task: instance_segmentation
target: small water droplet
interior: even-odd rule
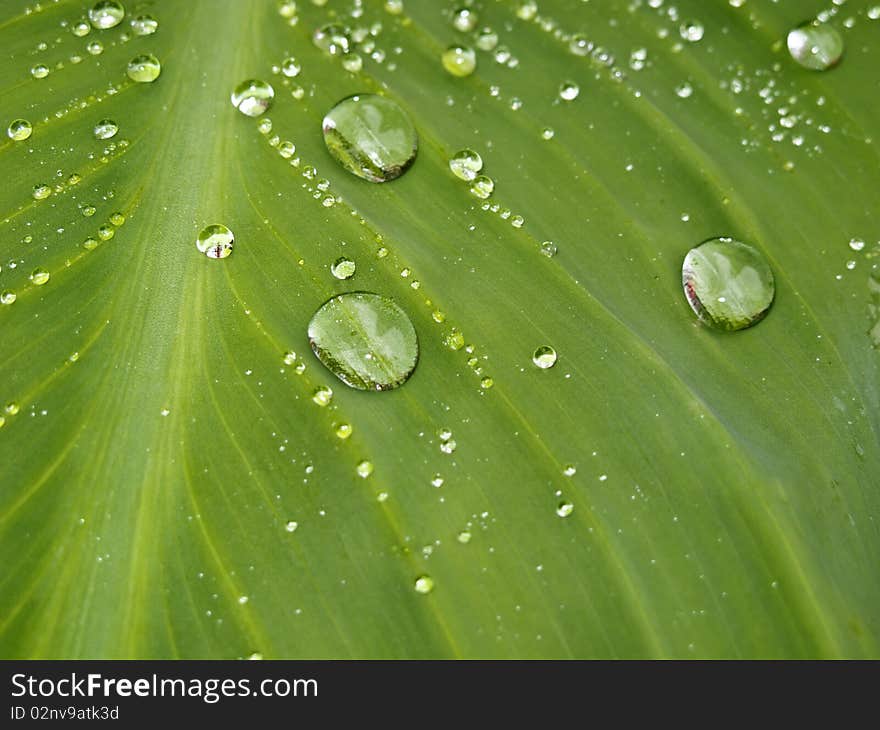
[[[86,48],[90,55],[99,55],[103,52],[104,48],[101,42],[96,40],[89,43]]]
[[[208,257],[216,259],[222,259],[228,257],[232,252],[234,244],[234,234],[229,228],[222,224],[211,224],[202,229],[198,235],[196,241],[197,249]]]
[[[489,52],[494,50],[498,43],[499,38],[497,33],[490,27],[485,27],[478,32],[475,41],[475,43],[478,49]]]
[[[6,414],[12,416],[16,415],[20,412],[20,407],[17,402],[13,401],[9,401],[6,405],[4,409]]]
[[[335,426],[335,434],[339,439],[343,440],[347,440],[353,433],[353,429],[351,425],[347,423],[341,423]]]
[[[683,82],[675,87],[675,92],[678,97],[683,98],[689,98],[693,93],[693,88],[689,82]]]
[[[472,540],[472,535],[470,531],[466,530],[463,530],[457,534],[457,541],[462,544],[467,544]]]
[[[79,37],[83,37],[89,34],[91,30],[91,26],[87,20],[81,20],[74,23],[71,27],[71,31],[74,36]]]
[[[356,472],[358,476],[365,479],[372,475],[374,470],[374,466],[371,461],[367,460],[361,460],[356,466]]]
[[[849,243],[849,247],[854,251],[863,251],[865,244],[864,240],[857,238],[852,238]]]
[[[400,105],[388,98],[374,94],[360,94],[343,99],[328,112],[323,121],[324,141],[331,155],[348,171],[370,182],[385,182],[399,177],[414,163],[418,149],[418,135],[408,115]]]
[[[809,21],[800,25],[789,32],[787,38],[787,45],[790,55],[799,65],[811,70],[825,70],[831,68],[839,62],[844,50],[844,42],[842,36],[833,26],[816,21]]]
[[[36,268],[31,273],[29,278],[34,285],[41,286],[47,283],[50,278],[50,273],[46,270],[42,268]]]
[[[340,55],[349,52],[351,44],[351,40],[347,28],[340,24],[336,23],[330,23],[316,29],[313,35],[313,41],[315,46],[331,55]]]
[[[361,55],[353,52],[343,54],[341,61],[341,66],[347,71],[351,73],[357,73],[363,68],[363,60]]]
[[[10,305],[14,303],[17,299],[17,295],[13,291],[9,290],[4,290],[0,295],[0,304],[5,305]]]
[[[102,140],[108,139],[114,137],[118,131],[118,125],[113,120],[105,119],[97,123],[93,131],[95,139]]]
[[[356,263],[351,259],[344,257],[340,257],[330,267],[331,272],[334,277],[341,280],[347,280],[354,276],[356,269]]]
[[[298,76],[301,72],[302,68],[300,63],[294,57],[289,57],[284,59],[281,66],[281,71],[284,76],[291,78]]]
[[[466,77],[473,73],[476,67],[476,55],[473,49],[468,47],[456,44],[449,47],[445,50],[441,56],[442,65],[449,74],[456,77]]]
[[[563,473],[566,477],[570,477],[574,476],[577,472],[576,467],[572,464],[566,464],[563,468]]]
[[[551,258],[557,254],[558,248],[555,242],[549,241],[542,242],[540,250],[543,255],[549,258]]]
[[[360,390],[388,390],[401,386],[410,376],[418,363],[419,351],[417,335],[407,314],[389,298],[367,292],[350,292],[332,298],[319,308],[309,323],[308,332],[311,347],[320,361],[345,384]]]
[[[31,135],[33,130],[32,124],[28,120],[22,119],[16,119],[11,122],[7,129],[7,136],[15,142],[27,140]]]
[[[566,81],[561,84],[559,88],[559,97],[565,101],[572,101],[578,97],[580,90],[579,85],[571,81]]]
[[[573,513],[574,509],[574,505],[570,502],[562,502],[557,506],[556,513],[559,517],[565,518],[569,516]]]
[[[692,42],[698,42],[703,38],[704,32],[704,26],[698,21],[693,20],[683,23],[680,27],[680,34],[683,39]]]
[[[535,366],[541,369],[548,369],[553,367],[557,361],[557,354],[554,348],[546,345],[537,348],[533,354],[532,359]]]
[[[569,49],[571,53],[577,56],[586,56],[593,50],[594,45],[584,34],[574,34],[569,41]]]
[[[146,36],[154,34],[158,28],[158,22],[153,16],[146,14],[137,17],[131,20],[131,24],[132,32],[137,36]]]
[[[523,20],[530,20],[534,19],[538,11],[538,6],[536,0],[522,0],[518,5],[516,11],[517,17]]]
[[[486,199],[491,196],[494,190],[494,181],[489,177],[485,175],[480,175],[473,179],[470,188],[471,194],[480,199]]]
[[[50,196],[52,192],[52,188],[48,185],[41,183],[34,186],[32,193],[33,198],[37,200],[42,200]]]
[[[482,169],[483,163],[481,156],[476,152],[470,149],[463,149],[452,156],[449,160],[449,166],[451,171],[459,178],[466,181],[473,181]]]
[[[314,403],[322,407],[326,407],[332,401],[333,393],[332,389],[327,386],[319,386],[313,391],[312,399]]]
[[[709,240],[690,250],[685,258],[682,269],[682,280],[685,294],[691,307],[701,320],[715,328],[730,331],[743,329],[756,323],[766,315],[776,294],[773,274],[763,254],[751,246],[728,237],[721,237]]]
[[[478,15],[472,8],[464,7],[460,7],[453,12],[452,19],[452,24],[455,29],[461,32],[469,32],[475,29],[478,22]]]
[[[234,107],[247,116],[254,117],[261,115],[270,107],[274,98],[274,88],[264,81],[253,79],[248,79],[237,85],[231,95],[231,101]]]
[[[124,17],[125,11],[122,5],[114,0],[102,0],[94,5],[88,12],[88,16],[91,23],[96,29],[108,29],[114,27],[120,23]]]
[[[127,67],[127,74],[130,79],[138,83],[149,83],[155,81],[159,76],[161,72],[161,65],[158,59],[152,54],[142,54],[132,58]]]
[[[430,594],[434,588],[434,581],[429,575],[421,575],[415,580],[414,587],[416,592],[422,594]]]
[[[298,527],[298,523],[292,520],[285,523],[285,529],[288,533],[292,533],[296,531]]]
[[[31,75],[36,79],[42,79],[48,76],[50,72],[49,68],[43,64],[36,64],[31,69]]]

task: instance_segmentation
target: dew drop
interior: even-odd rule
[[[551,258],[557,254],[558,248],[554,242],[550,241],[543,241],[540,248],[542,254],[547,257]]]
[[[11,122],[7,129],[7,136],[15,142],[27,140],[31,136],[33,129],[32,124],[28,121],[24,119],[16,119]]]
[[[308,333],[310,344],[318,359],[345,384],[360,390],[389,390],[400,386],[410,377],[418,362],[419,348],[416,332],[407,314],[389,298],[367,292],[352,292],[333,297],[318,309],[309,324]]]
[[[852,238],[849,243],[849,247],[854,251],[863,251],[865,244],[864,240],[857,238]]]
[[[9,290],[5,290],[0,293],[0,304],[5,305],[10,305],[14,303],[17,299],[17,295],[13,291]]]
[[[692,42],[698,42],[703,38],[704,32],[704,26],[698,21],[690,21],[683,23],[680,27],[680,34],[683,39]]]
[[[319,386],[313,391],[312,398],[314,403],[322,407],[326,407],[332,401],[333,393],[332,389],[328,386]]]
[[[572,101],[577,98],[580,92],[579,87],[575,82],[567,81],[561,84],[559,90],[559,95],[562,100],[567,101]]]
[[[682,82],[675,87],[675,92],[678,97],[683,98],[689,98],[693,93],[693,88],[690,84],[686,82]]]
[[[472,535],[470,531],[466,530],[463,530],[457,534],[457,541],[462,544],[467,544],[472,540]]]
[[[569,42],[569,49],[571,53],[577,56],[586,56],[594,49],[594,45],[585,35],[577,34],[572,36]]]
[[[31,69],[31,75],[36,79],[42,79],[48,76],[50,72],[49,68],[43,64],[36,64]]]
[[[343,99],[328,112],[323,121],[324,141],[331,155],[348,171],[363,179],[373,182],[386,182],[399,177],[414,163],[418,149],[418,135],[409,117],[400,105],[388,98],[374,94],[360,94]]]
[[[470,149],[463,149],[452,156],[449,161],[450,170],[459,178],[466,181],[473,181],[482,169],[483,163],[481,156],[476,152]]]
[[[291,78],[298,76],[301,72],[302,68],[300,63],[294,57],[289,57],[284,59],[281,66],[281,71],[284,76]]]
[[[114,27],[120,23],[124,17],[125,11],[122,5],[114,0],[102,0],[94,5],[88,12],[88,16],[91,23],[96,29],[108,29]]]
[[[470,32],[476,27],[478,20],[478,15],[473,9],[466,7],[462,7],[455,10],[452,17],[452,24],[455,29],[461,32]]]
[[[337,23],[331,23],[316,29],[313,35],[313,41],[315,46],[331,55],[339,55],[350,52],[351,40],[349,36],[348,31],[345,27]]]
[[[558,357],[555,349],[550,346],[545,345],[537,348],[533,354],[532,359],[535,366],[541,369],[547,369],[551,368],[556,364]]]
[[[456,77],[466,77],[473,73],[476,67],[476,55],[473,49],[460,45],[452,45],[445,50],[441,56],[442,65],[449,74]]]
[[[159,60],[153,54],[141,54],[131,59],[128,64],[127,69],[127,74],[129,78],[138,83],[149,83],[155,81],[159,76],[161,72],[161,66]]]
[[[16,415],[20,412],[20,407],[18,403],[14,401],[9,401],[6,405],[4,409],[6,414],[12,416]]]
[[[347,423],[342,423],[335,426],[335,434],[339,439],[343,440],[347,440],[353,433],[353,429],[351,425]]]
[[[91,41],[86,47],[86,48],[90,55],[100,55],[104,49],[103,44],[99,41]]]
[[[494,190],[494,181],[489,177],[485,175],[480,175],[474,178],[469,189],[472,195],[480,199],[486,199],[491,196]]]
[[[476,37],[475,43],[478,49],[489,52],[494,50],[498,44],[499,36],[492,28],[486,27],[479,31]]]
[[[422,594],[428,594],[432,592],[434,588],[434,581],[429,575],[422,575],[415,580],[414,587],[416,592]]]
[[[234,107],[244,114],[250,117],[256,117],[266,112],[271,105],[274,98],[274,88],[264,81],[253,79],[248,79],[237,85],[231,95],[231,101]]]
[[[52,191],[51,186],[41,183],[34,186],[32,193],[33,198],[36,200],[42,200],[50,196]]]
[[[298,527],[298,523],[292,520],[285,523],[285,529],[288,533],[292,533],[296,531]]]
[[[799,65],[811,70],[826,70],[837,64],[844,52],[844,42],[842,36],[833,26],[815,21],[809,21],[800,25],[789,32],[787,38],[787,46],[791,56]]]
[[[685,258],[682,269],[682,280],[685,294],[690,305],[701,321],[719,330],[733,331],[743,329],[756,323],[766,315],[776,294],[773,274],[763,254],[751,246],[728,237],[721,237],[709,240],[690,250]]]
[[[562,502],[557,506],[556,513],[559,517],[564,518],[569,516],[573,513],[574,509],[574,505],[570,502]]]
[[[29,278],[34,285],[41,286],[47,283],[50,278],[50,273],[46,270],[42,268],[36,268],[31,273]]]
[[[222,224],[211,224],[202,229],[198,235],[196,241],[196,248],[210,258],[221,259],[228,257],[232,252],[234,244],[234,234],[228,227]]]
[[[360,54],[351,52],[343,55],[341,61],[342,68],[351,73],[357,73],[363,68],[363,60]]]
[[[91,26],[86,20],[81,20],[74,23],[71,27],[71,31],[74,36],[79,37],[83,37],[89,34],[91,30]]]
[[[538,11],[538,6],[536,0],[522,0],[518,5],[516,12],[517,17],[523,20],[530,20],[534,19]]]
[[[359,477],[365,479],[372,475],[374,470],[374,466],[371,461],[367,460],[361,460],[356,466],[356,472]]]
[[[100,140],[108,139],[114,137],[118,131],[118,125],[113,120],[105,119],[98,122],[93,131],[95,139]]]
[[[146,14],[145,15],[141,15],[131,20],[131,24],[132,32],[137,36],[146,36],[154,34],[158,28],[158,21],[150,15]]]
[[[341,280],[346,280],[351,278],[356,273],[356,263],[352,260],[345,257],[340,257],[330,267],[331,272],[334,277]]]

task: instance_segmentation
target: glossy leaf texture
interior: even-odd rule
[[[271,0],[127,2],[124,22],[111,29],[72,33],[90,6],[84,2],[4,0],[0,14],[0,104],[4,126],[21,117],[34,125],[28,140],[0,140],[0,289],[17,300],[0,308],[0,404],[12,403],[0,433],[0,650],[4,657],[877,657],[880,653],[880,381],[878,377],[880,128],[877,73],[880,25],[869,2],[664,2],[539,0],[533,16],[517,2],[481,0],[474,32],[455,30],[451,2],[361,3],[300,1],[295,14]],[[346,387],[309,351],[308,323],[324,301],[349,290],[390,297],[409,317],[418,335],[420,358],[412,377],[394,390],[367,393]],[[777,289],[766,319],[738,333],[718,332],[698,323],[681,290],[681,260],[698,243],[722,235],[746,242],[767,257]],[[371,92],[387,96],[408,112],[419,136],[418,157],[398,179],[374,185],[345,171],[325,148],[321,120],[340,99]],[[821,13],[844,37],[844,57],[828,71],[806,70],[788,56],[786,33]],[[499,35],[495,51],[477,50],[475,72],[460,78],[445,72],[440,56],[453,43],[478,48],[473,33],[488,26]],[[449,170],[449,158],[466,147],[479,153],[495,191],[483,201]],[[230,104],[232,89],[250,78],[269,82],[276,93],[266,114],[251,119]],[[313,33],[330,22],[350,27],[360,62],[315,47]],[[232,255],[216,261],[198,251],[195,238],[212,223],[234,233]],[[158,79],[137,84],[125,74],[130,60],[146,53],[161,61]],[[329,267],[343,255],[357,264],[354,277],[337,280]],[[148,12],[159,24],[154,34],[134,34],[130,21]],[[531,358],[544,345],[559,354],[554,367],[536,368]],[[107,119],[119,126],[115,136],[97,140],[93,129]]]

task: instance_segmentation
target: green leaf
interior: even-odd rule
[[[85,2],[5,0],[0,11],[0,94],[5,124],[24,118],[34,125],[29,139],[0,141],[0,289],[16,299],[0,307],[0,403],[10,403],[0,434],[0,652],[5,657],[736,657],[880,657],[880,415],[877,193],[880,188],[877,32],[867,2],[679,2],[667,4],[541,0],[535,18],[512,2],[476,1],[479,24],[499,33],[496,51],[478,50],[475,73],[459,78],[444,71],[440,56],[449,45],[475,43],[451,23],[452,2],[408,1],[397,16],[372,0],[352,19],[350,2],[300,3],[297,15],[285,18],[274,1],[129,2],[122,24],[78,37]],[[324,301],[355,290],[393,299],[414,324],[421,353],[412,377],[395,390],[369,393],[344,386],[309,350],[308,323]],[[737,333],[700,325],[681,290],[681,263],[690,248],[719,235],[745,242],[767,257],[776,283],[775,301],[763,321]],[[419,133],[418,157],[399,179],[374,185],[349,173],[326,151],[321,122],[337,101],[377,92],[403,107]],[[844,58],[830,71],[809,71],[788,56],[786,34],[823,10],[845,40]],[[466,147],[478,152],[495,191],[482,201],[449,169],[448,158]],[[268,113],[251,119],[229,103],[233,88],[251,78],[270,82],[276,93]],[[330,22],[366,30],[345,59],[314,46],[313,31]],[[232,256],[216,261],[197,251],[196,236],[211,223],[229,226],[235,238]],[[125,73],[130,60],[146,53],[160,59],[160,77],[137,84]],[[336,280],[329,267],[343,255],[358,265],[352,279]],[[159,22],[154,35],[136,35],[129,22],[146,12]],[[559,353],[554,367],[536,368],[531,357],[543,345]],[[106,119],[119,125],[115,137],[96,140],[92,130]],[[545,240],[559,247],[556,257],[541,255]]]

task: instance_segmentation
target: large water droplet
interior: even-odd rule
[[[220,224],[214,224],[204,227],[196,238],[196,245],[199,251],[205,254],[208,258],[220,259],[228,257],[232,252],[234,244],[234,235],[230,229],[224,225]]]
[[[572,101],[577,98],[580,92],[579,86],[575,82],[569,81],[561,83],[559,90],[559,95],[562,100],[567,101]]]
[[[42,268],[37,268],[32,271],[29,278],[35,286],[41,286],[47,283],[50,278],[50,273],[46,270]]]
[[[421,594],[429,594],[434,588],[434,581],[429,575],[422,575],[415,580],[414,587],[416,591]]]
[[[844,42],[842,37],[836,29],[830,25],[814,21],[808,21],[790,31],[787,37],[787,45],[791,56],[799,65],[812,70],[825,70],[835,65],[840,59],[844,50]]]
[[[486,199],[491,196],[491,195],[494,190],[494,181],[489,177],[485,175],[480,175],[473,179],[470,189],[471,194],[480,199]]]
[[[32,124],[28,121],[24,119],[16,119],[10,123],[7,129],[7,136],[14,141],[23,141],[27,139],[31,136],[33,129]]]
[[[93,26],[98,29],[108,29],[114,27],[120,23],[124,17],[125,11],[122,5],[114,0],[102,0],[94,5],[88,12],[89,19]]]
[[[323,119],[323,130],[325,143],[332,156],[338,160],[345,168],[357,176],[372,182],[385,182],[396,178],[403,174],[414,162],[418,148],[418,135],[407,113],[393,100],[374,94],[361,94],[344,99],[334,106]]]
[[[250,79],[242,82],[236,86],[231,95],[231,101],[234,107],[247,116],[254,117],[261,115],[270,107],[274,98],[274,88],[263,80]]]
[[[334,297],[321,306],[309,323],[308,334],[311,346],[320,361],[343,382],[353,388],[364,390],[388,390],[398,387],[410,377],[418,362],[419,348],[416,332],[407,314],[391,299],[369,292],[352,292]]]
[[[155,81],[159,76],[161,72],[161,65],[158,59],[153,54],[142,54],[135,57],[128,63],[127,70],[127,75],[134,81],[140,83],[149,83]]]
[[[444,51],[441,57],[442,64],[445,70],[450,74],[457,77],[466,77],[473,73],[476,67],[476,55],[473,49],[460,45],[452,45]]]
[[[98,122],[93,131],[95,138],[99,140],[103,140],[111,138],[117,134],[118,130],[118,125],[113,120],[105,119]]]
[[[701,320],[715,328],[730,331],[743,329],[756,323],[765,316],[774,299],[775,287],[773,274],[763,254],[751,246],[731,238],[723,237],[708,240],[688,252],[682,267],[682,280],[685,294],[691,307]]]
[[[449,163],[450,170],[459,178],[466,181],[473,181],[482,169],[483,163],[481,156],[475,151],[469,149],[465,149],[456,153],[450,158]]]
[[[554,366],[557,361],[557,354],[554,348],[545,345],[537,348],[533,354],[532,359],[535,366],[541,369],[548,369]]]

